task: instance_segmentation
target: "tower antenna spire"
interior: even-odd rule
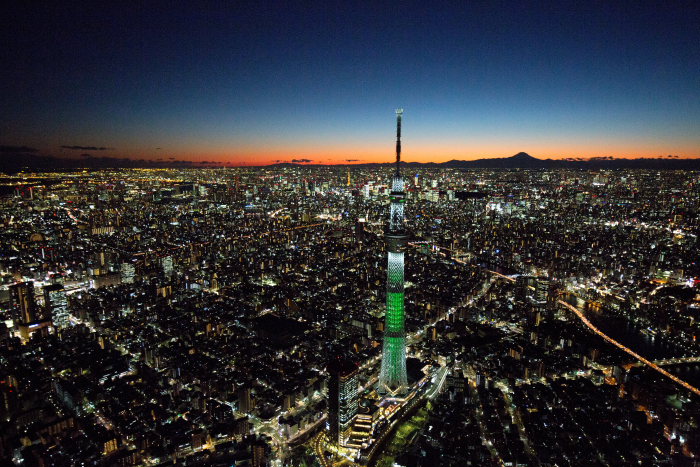
[[[396,174],[400,176],[400,167],[401,145],[401,126],[403,110],[401,107],[395,110],[397,117],[397,128],[396,151]]]

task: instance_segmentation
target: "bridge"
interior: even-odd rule
[[[658,366],[664,366],[680,364],[691,363],[700,363],[700,357],[681,357],[677,358],[673,358],[656,360],[651,362]],[[643,365],[640,361],[630,366],[638,367]]]

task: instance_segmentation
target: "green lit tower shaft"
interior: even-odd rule
[[[382,362],[378,389],[379,393],[395,396],[405,395],[408,388],[406,368],[406,348],[404,294],[404,251],[407,235],[404,229],[404,205],[405,201],[404,182],[400,169],[402,108],[397,110],[396,170],[392,182],[390,214],[389,224],[386,233],[386,238],[388,254],[386,311]]]

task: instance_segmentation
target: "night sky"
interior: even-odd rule
[[[115,157],[184,159],[256,164],[304,158],[318,163],[388,161],[393,158],[394,108],[404,107],[404,160],[433,161],[509,156],[522,150],[540,158],[612,156],[619,157],[700,156],[700,1],[683,2],[617,1],[591,2],[449,2],[451,7],[434,7],[432,2],[398,2],[392,7],[371,6],[373,2],[319,2],[282,10],[277,2],[212,2],[208,7],[190,8],[146,2],[116,2],[113,9],[92,1],[75,8],[59,2],[43,9],[28,1],[1,7],[0,144],[33,147],[43,154],[72,157],[85,153]]]

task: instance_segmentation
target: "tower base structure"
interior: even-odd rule
[[[408,385],[406,367],[405,307],[404,290],[404,248],[406,240],[405,232],[401,232],[387,232],[386,236],[388,249],[387,274],[387,288],[385,326],[382,361],[379,382],[377,389],[380,395],[392,397],[404,397],[408,391]]]
[[[408,391],[408,386],[406,368],[405,337],[399,337],[385,336],[384,340],[382,365],[380,373],[379,383],[377,389],[378,393],[383,396],[394,397],[402,397],[406,395]]]

